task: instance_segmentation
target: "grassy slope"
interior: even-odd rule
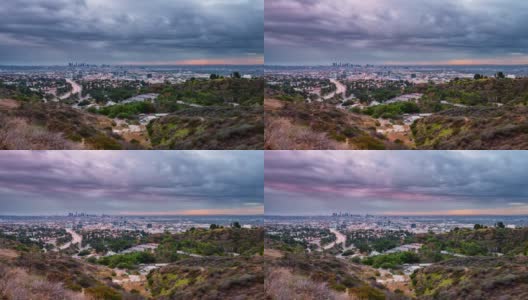
[[[266,98],[265,106],[266,140],[265,145],[266,149],[281,149],[285,150],[294,149],[370,149],[374,150],[393,149],[400,149],[404,146],[393,143],[376,133],[376,120],[366,116],[348,112],[322,104],[314,103],[310,104],[286,102]]]
[[[107,118],[76,110],[68,106],[54,103],[42,103],[22,102],[16,107],[0,107],[0,148],[5,149],[127,149],[136,147],[125,142],[111,132],[112,121]]]
[[[413,283],[416,288],[416,293],[419,299],[528,299],[528,258],[524,257],[517,257],[511,258],[469,257],[467,258],[458,258],[439,263],[418,271],[413,276]]]
[[[393,293],[380,284],[376,283],[375,278],[375,270],[366,266],[356,264],[330,256],[315,254],[287,254],[280,258],[269,259],[266,265],[267,291],[272,297],[278,297],[280,293],[287,294],[293,294],[302,293],[309,299],[317,299],[321,297],[333,299],[407,299],[405,295]]]
[[[182,260],[150,273],[148,277],[148,281],[153,295],[157,299],[264,299],[263,287],[264,283],[263,264],[263,258],[256,256],[254,257],[214,257],[192,258]]]
[[[57,299],[61,298],[70,299],[141,299],[128,294],[112,284],[111,279],[111,269],[77,260],[59,253],[40,253],[38,249],[28,247],[17,242],[0,239],[0,295],[15,299]]]
[[[442,250],[447,250],[461,254],[472,255],[472,252],[477,252],[482,254],[489,255],[494,252],[502,253],[506,255],[528,255],[528,228],[514,229],[510,229],[484,228],[486,229],[473,230],[463,229],[443,234],[438,234],[433,236],[427,235],[416,236],[418,242],[427,244],[430,248],[434,248],[439,251]]]
[[[445,111],[424,119],[419,120],[412,125],[412,129],[416,145],[418,149],[470,149],[474,150],[483,149],[491,149],[495,150],[504,149],[528,149],[528,108],[524,107],[513,107],[495,108],[474,107],[470,108],[458,108]]]
[[[214,107],[192,108],[183,110],[149,123],[148,130],[153,148],[158,149],[238,149],[242,150],[259,149],[263,149],[263,137],[264,133],[263,118],[263,111],[261,107],[238,107],[234,108],[226,107]]]
[[[198,229],[169,236],[165,235],[152,236],[152,240],[161,243],[158,249],[167,249],[173,252],[178,249],[197,254],[202,249],[212,248],[223,255],[235,252],[241,255],[236,257],[226,256],[207,256],[181,259],[149,274],[148,283],[154,297],[161,299],[264,299],[263,286],[264,282],[263,267],[263,260],[260,255],[263,250],[263,229],[250,229],[220,228],[219,229],[209,230]],[[172,244],[175,248],[170,248]]]

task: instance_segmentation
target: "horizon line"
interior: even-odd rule
[[[479,66],[528,66],[528,63],[518,64],[421,64],[417,63],[411,64],[405,64],[375,63],[348,63],[344,62],[345,64],[354,65],[364,66],[368,65],[373,66],[383,66],[406,67],[418,67],[439,66],[439,67],[446,66],[472,67]],[[264,66],[267,67],[333,67],[333,63],[325,64],[269,64],[265,63]]]
[[[449,214],[442,215],[438,214],[429,215],[431,214],[415,215],[409,215],[401,214],[403,215],[385,214],[373,214],[368,213],[364,214],[349,214],[348,217],[352,216],[367,216],[386,217],[528,217],[528,214],[470,214],[466,215],[454,214],[449,215]],[[347,216],[318,215],[285,215],[271,214],[269,215],[265,215],[265,217],[347,217]]]
[[[86,213],[87,215],[100,217],[100,216],[125,217],[167,217],[171,216],[188,217],[223,216],[265,216],[262,214],[174,214],[160,215],[144,214],[146,215],[138,214],[110,214],[90,213]],[[35,215],[16,215],[10,214],[12,215],[0,215],[0,219],[2,217],[69,217],[69,214],[60,214],[62,215],[55,214],[51,214],[45,215],[47,214]]]
[[[101,66],[102,65],[114,67],[151,67],[156,66],[160,67],[169,66],[190,66],[194,67],[213,66],[265,66],[262,64],[234,64],[236,63],[230,64],[119,64],[97,63],[84,63],[87,65]],[[12,64],[8,65],[0,64],[0,67],[69,67],[69,64],[40,64],[42,65],[34,64]]]

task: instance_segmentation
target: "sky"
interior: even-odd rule
[[[265,0],[265,49],[266,65],[310,65],[329,64],[333,62],[345,62],[361,64],[426,65],[528,64],[528,1],[510,0],[314,0]]]
[[[0,4],[0,65],[61,65],[71,62],[81,62],[97,64],[263,64],[263,34],[264,0],[128,0],[8,0]]]
[[[266,215],[329,215],[335,212],[347,212],[355,214],[396,215],[528,215],[528,186],[526,182],[528,175],[528,153],[520,151],[419,151],[415,152],[403,151],[266,151],[265,156],[264,194]]]
[[[263,214],[263,168],[264,160],[262,151],[0,151],[0,215],[60,215],[75,211],[98,214],[127,215],[250,215]]]

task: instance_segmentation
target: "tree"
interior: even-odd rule
[[[232,77],[235,78],[241,78],[241,76],[239,72],[236,71],[232,73]]]
[[[503,72],[499,72],[496,74],[496,78],[503,78],[501,79],[505,78],[505,76]]]
[[[370,246],[365,242],[357,242],[355,246],[360,252],[361,253],[369,253],[371,250]]]
[[[211,228],[213,230],[218,228],[218,225],[214,224],[211,224],[210,226],[210,230]]]
[[[483,76],[479,74],[475,74],[474,77],[475,80],[478,80],[483,78]]]
[[[237,228],[241,228],[241,226],[239,222],[237,221],[236,221],[232,223],[232,227]]]
[[[497,222],[495,225],[495,227],[500,228],[505,228],[505,226],[503,222]]]
[[[483,226],[479,224],[475,224],[474,227],[475,230],[482,229],[483,227]]]
[[[219,77],[219,75],[215,74],[211,74],[210,77],[211,80],[218,79]]]

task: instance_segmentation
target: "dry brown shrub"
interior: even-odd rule
[[[81,148],[81,146],[66,139],[59,133],[50,132],[44,128],[29,125],[23,118],[12,118],[4,116],[0,116],[0,149],[7,150],[43,150],[50,149],[54,150],[77,149]]]
[[[326,133],[319,133],[315,132],[309,128],[293,125],[290,121],[285,118],[273,118],[266,118],[265,131],[265,149],[274,150],[334,150],[347,149],[346,145],[338,143],[338,142],[327,137]]]
[[[267,297],[274,300],[288,300],[292,299],[313,300],[337,300],[352,299],[344,293],[339,293],[332,290],[324,283],[319,283],[302,276],[294,275],[288,270],[284,268],[279,268],[268,271],[265,280],[265,292]]]
[[[24,270],[20,268],[11,268],[4,266],[0,266],[0,299],[19,300],[33,299],[46,300],[66,299],[77,300],[81,300],[88,299],[82,294],[65,289],[61,283],[51,282],[39,277],[30,275]]]

